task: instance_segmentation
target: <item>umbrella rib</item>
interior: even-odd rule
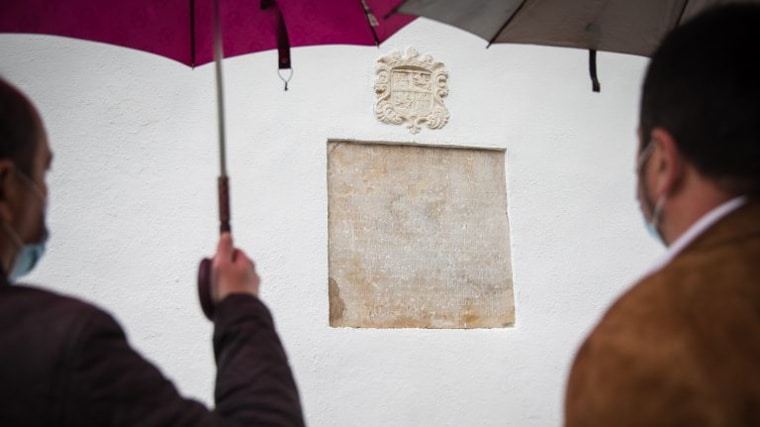
[[[505,30],[505,29],[514,19],[519,13],[527,1],[528,0],[523,0],[513,13],[492,37],[489,41],[487,47],[490,47],[501,32]]]
[[[359,0],[361,4],[370,29],[375,42],[377,47],[381,44],[378,36],[375,30],[375,27],[379,26],[379,22],[378,22],[376,17],[367,3],[366,0]]]

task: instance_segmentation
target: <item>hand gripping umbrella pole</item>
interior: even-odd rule
[[[213,46],[216,81],[218,124],[220,171],[218,179],[218,193],[220,233],[231,232],[230,213],[229,180],[227,173],[224,104],[222,69],[223,48],[218,0],[214,0],[214,42]],[[201,307],[204,314],[209,320],[213,320],[214,304],[211,297],[211,280],[212,260],[208,258],[203,258],[200,263],[198,273],[198,293]]]

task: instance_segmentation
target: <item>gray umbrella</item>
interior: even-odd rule
[[[594,91],[598,92],[600,87],[596,74],[596,51],[604,51],[649,56],[668,32],[678,25],[706,8],[719,4],[736,3],[758,3],[760,0],[747,1],[731,0],[408,0],[398,7],[397,12],[425,17],[452,25],[477,35],[491,43],[521,43],[585,49],[589,51],[589,65]]]

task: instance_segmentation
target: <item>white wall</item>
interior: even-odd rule
[[[263,281],[262,297],[272,309],[298,381],[308,422],[312,426],[560,426],[565,379],[577,346],[603,311],[661,251],[644,231],[634,196],[633,164],[639,86],[646,63],[645,58],[599,53],[602,93],[591,93],[585,51],[514,45],[487,45],[473,35],[430,21],[418,20],[380,47],[331,46],[294,49],[295,74],[287,93],[275,73],[275,53],[270,51],[225,61],[233,222],[237,242],[255,258]],[[43,36],[0,35],[0,73],[26,91],[42,111],[56,156],[49,179],[51,243],[44,262],[29,279],[49,288],[87,298],[114,313],[128,332],[131,342],[175,381],[184,394],[212,402],[214,368],[210,343],[211,325],[202,317],[195,296],[196,263],[214,249],[216,233],[215,180],[218,172],[212,65],[192,70],[166,59],[114,46]],[[374,330],[332,329],[328,326],[326,148],[328,137],[506,148],[517,320],[514,328],[494,330]],[[380,124],[373,116],[374,60],[382,54],[411,46],[444,62],[449,70],[451,122],[442,130],[411,135],[404,127]]]

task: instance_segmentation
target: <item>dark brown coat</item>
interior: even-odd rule
[[[211,411],[198,402],[182,398],[173,385],[151,364],[130,347],[121,328],[110,315],[86,303],[32,287],[9,285],[3,281],[0,285],[0,426],[304,426],[298,395],[288,363],[267,308],[254,296],[232,295],[217,306],[215,319],[214,348],[217,365],[216,408]]]

